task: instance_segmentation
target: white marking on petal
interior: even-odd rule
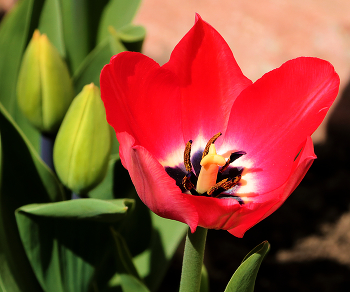
[[[239,158],[230,164],[230,166],[235,167],[242,167],[244,168],[239,186],[235,190],[235,194],[239,195],[246,202],[246,198],[258,195],[258,190],[259,182],[258,180],[259,176],[259,172],[263,170],[254,168],[254,161],[249,158],[249,152],[247,154]],[[238,151],[244,151],[244,149],[238,149],[234,147],[235,145],[222,144],[218,150],[218,154],[222,155],[223,157],[228,158],[231,153]]]

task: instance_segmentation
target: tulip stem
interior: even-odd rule
[[[191,233],[190,228],[187,233],[184,253],[182,269],[180,285],[180,292],[196,292],[200,291],[201,276],[206,238],[207,233],[207,229],[201,227],[197,227],[196,231],[193,233]]]

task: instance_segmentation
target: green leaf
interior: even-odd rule
[[[1,104],[0,105],[0,122],[1,144],[1,172],[0,195],[0,254],[1,266],[5,269],[7,274],[13,276],[7,276],[2,281],[4,286],[2,290],[16,291],[13,285],[8,282],[16,283],[21,291],[42,291],[36,280],[24,251],[18,232],[14,214],[14,211],[21,206],[32,203],[48,202],[62,199],[63,195],[63,191],[62,187],[55,176],[49,168],[45,165],[22,132]]]
[[[150,211],[147,206],[144,205],[137,195],[133,187],[128,189],[128,183],[124,187],[125,191],[121,191],[124,189],[120,185],[119,188],[121,190],[120,194],[127,195],[135,200],[135,207],[133,211],[129,214],[127,219],[120,223],[117,230],[120,232],[125,239],[131,252],[133,256],[137,255],[146,250],[149,246],[151,240],[152,232],[152,224]],[[119,179],[123,182],[122,176],[119,176]],[[126,182],[130,181],[130,178],[127,179]]]
[[[38,8],[40,10],[41,1],[27,0],[23,0],[18,2],[16,6],[5,17],[0,26],[0,77],[0,101],[14,119],[19,125],[33,145],[35,149],[39,149],[39,132],[32,127],[23,116],[17,106],[16,97],[16,87],[18,74],[22,56],[26,46],[28,38],[32,32],[30,28],[35,19],[33,21],[33,16],[35,13],[34,8]]]
[[[116,45],[116,43],[112,37],[110,37],[105,39],[102,43],[95,47],[82,63],[74,75],[73,79],[76,92],[80,92],[83,86],[92,82],[99,87],[100,72],[105,64],[109,63],[111,57],[115,54],[126,50],[122,44]]]
[[[75,72],[75,71],[90,51],[89,46],[88,17],[88,12],[87,1],[81,0],[61,0],[64,41],[66,45],[67,55],[67,60],[68,64],[71,69],[71,72]]]
[[[19,231],[26,253],[38,280],[45,291],[66,292],[87,291],[93,281],[97,281],[96,276],[104,265],[110,259],[113,245],[113,240],[108,223],[122,219],[131,203],[131,200],[123,200],[105,201],[93,199],[80,199],[63,202],[23,206],[16,211],[16,217]],[[112,275],[116,272],[112,268],[106,272]]]
[[[109,1],[107,0],[92,1],[80,0],[60,0],[62,5],[62,15],[64,39],[67,52],[67,61],[74,75],[79,67],[89,53],[96,45],[97,32],[102,13]]]
[[[180,222],[162,218],[151,212],[151,216],[154,228],[152,232],[150,248],[134,258],[135,265],[141,277],[145,279],[145,282],[151,291],[156,291],[161,283],[163,278],[164,277],[175,252],[187,231],[188,226]]]
[[[120,29],[117,33],[122,42],[135,42],[142,41],[145,37],[146,31],[144,27],[142,26],[137,25],[129,24]]]
[[[209,278],[207,270],[204,264],[202,266],[201,276],[200,291],[201,292],[209,292]]]
[[[19,212],[23,212],[37,216],[55,218],[63,218],[73,220],[90,220],[100,222],[111,223],[121,220],[126,214],[128,209],[132,207],[133,201],[129,199],[121,199],[108,201],[95,199],[80,199],[78,200],[62,201],[62,202],[42,204],[32,204],[24,206],[19,209]]]
[[[111,26],[108,28],[110,33],[113,38],[112,45],[112,51],[116,54],[120,52],[122,48],[126,48],[127,50],[132,51],[140,52],[142,47],[143,41],[145,37],[146,32],[143,26],[137,26],[130,24],[117,31]]]
[[[6,257],[1,248],[1,243],[0,245],[0,292],[21,292],[21,291],[16,282],[9,266],[9,263]]]
[[[123,197],[131,198],[135,200],[135,205],[133,211],[128,213],[128,217],[116,226],[117,231],[124,237],[133,256],[134,256],[144,251],[149,245],[152,229],[152,225],[149,208],[144,205],[137,195],[128,173],[122,165],[120,160],[117,158],[120,156],[114,156],[115,161],[111,160],[108,172],[105,179],[102,183],[89,193],[90,197],[102,199],[109,199]]]
[[[132,275],[126,274],[115,274],[115,276],[110,280],[108,289],[103,291],[121,291],[117,289],[117,288],[121,286],[123,292],[149,292],[150,290],[138,279]]]
[[[247,254],[242,263],[235,272],[227,286],[224,292],[253,292],[254,290],[255,280],[260,266],[265,256],[270,248],[270,244],[265,240],[264,242],[260,244]]]
[[[24,134],[0,102],[0,125],[2,153],[2,163],[1,167],[2,175],[2,181],[1,190],[5,189],[10,194],[16,191],[19,196],[23,197],[23,202],[19,206],[35,202],[39,202],[58,201],[64,199],[64,192],[62,186],[52,171],[42,160]],[[22,180],[18,185],[18,178]],[[19,204],[22,201],[18,200]]]
[[[122,274],[121,276],[120,274],[121,284],[123,292],[149,292],[148,288],[141,282],[138,279],[131,275],[126,274]]]
[[[121,274],[125,273],[133,276],[140,280],[140,277],[133,263],[131,254],[125,241],[121,235],[119,233],[112,229],[112,234],[115,242],[116,250],[117,266],[119,266],[120,267],[118,272]]]
[[[131,23],[133,19],[140,4],[140,0],[111,0],[105,8],[102,14],[99,28],[98,33],[98,43],[104,40],[109,34],[108,27],[112,25],[115,30],[118,30],[123,27]]]
[[[46,34],[51,42],[56,48],[62,57],[65,58],[66,54],[66,51],[63,36],[62,14],[60,0],[46,0],[43,7],[40,17],[39,24],[38,28],[41,34]]]
[[[141,52],[142,46],[146,35],[146,31],[144,27],[142,26],[131,25],[127,25],[118,31],[119,37],[124,46],[130,51],[132,51]]]
[[[108,168],[107,173],[103,181],[95,188],[91,191],[89,193],[89,197],[99,199],[110,200],[114,198],[114,196],[113,189],[115,180],[114,171],[115,165],[116,163],[119,159],[119,155],[111,155]]]

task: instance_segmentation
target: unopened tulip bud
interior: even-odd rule
[[[58,129],[74,96],[74,90],[67,66],[59,54],[57,50],[49,41],[46,35],[42,35],[36,30],[24,54],[18,78],[17,89],[18,104],[24,115],[39,131],[46,133],[55,133]]]
[[[111,137],[111,130],[106,120],[105,110],[100,95],[100,90],[93,84],[85,86],[83,89],[73,101],[66,115],[58,132],[54,147],[54,151],[53,155],[55,168],[58,175],[63,184],[73,191],[78,194],[85,194],[102,181],[107,171],[112,142]]]

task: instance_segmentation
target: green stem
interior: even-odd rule
[[[190,228],[187,233],[184,253],[182,269],[180,285],[180,292],[198,292],[200,289],[201,276],[206,238],[207,233],[207,229],[201,227],[197,227],[196,231],[193,233],[191,233]]]

